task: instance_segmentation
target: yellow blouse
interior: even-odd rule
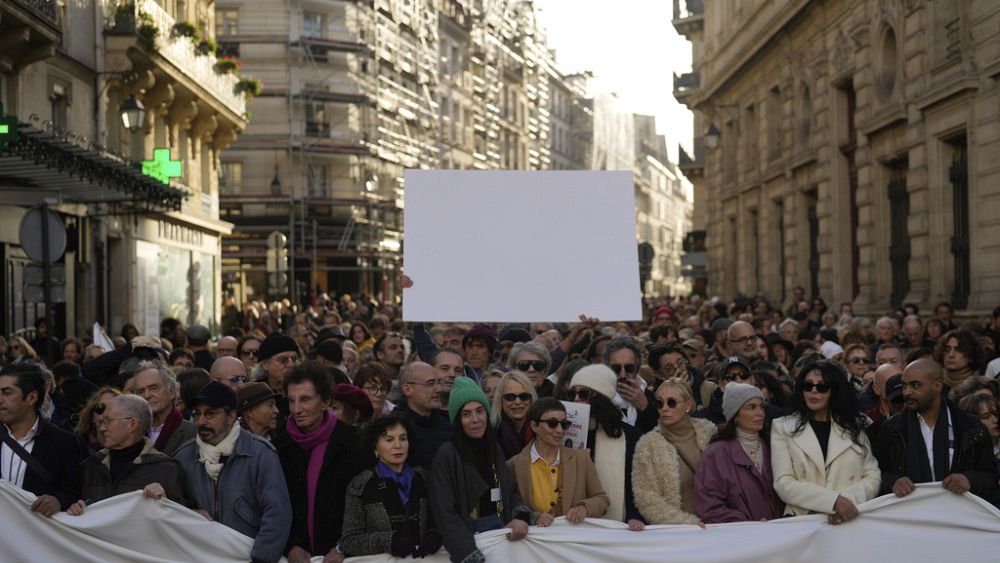
[[[558,515],[559,508],[559,478],[560,466],[558,457],[555,464],[550,466],[545,459],[538,456],[533,444],[531,453],[533,459],[531,465],[532,493],[531,503],[534,510],[542,513],[549,512]]]

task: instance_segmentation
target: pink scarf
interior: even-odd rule
[[[323,414],[323,420],[320,426],[311,432],[306,433],[297,426],[292,417],[287,418],[286,427],[289,435],[303,451],[311,452],[306,475],[307,493],[307,521],[310,543],[310,553],[312,552],[314,541],[314,514],[316,490],[328,442],[336,424],[337,418],[331,409],[327,409]]]

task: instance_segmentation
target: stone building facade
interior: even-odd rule
[[[695,112],[695,156],[682,157],[682,168],[695,185],[695,228],[706,230],[709,293],[725,296],[763,292],[776,302],[786,298],[797,284],[833,303],[852,302],[858,312],[875,314],[907,301],[926,307],[948,300],[969,316],[991,310],[1000,300],[1000,221],[1000,167],[995,156],[1000,153],[1000,5],[986,0],[843,0],[827,2],[804,0],[750,0],[730,3],[675,0],[674,27],[693,43],[693,71],[675,79],[674,95]]]

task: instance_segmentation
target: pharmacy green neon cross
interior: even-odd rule
[[[169,185],[171,178],[180,178],[182,175],[182,162],[179,160],[170,160],[170,149],[164,148],[158,148],[153,150],[153,160],[145,161],[142,162],[142,173],[158,180],[165,184]]]
[[[11,143],[16,141],[18,136],[18,122],[16,116],[12,115],[5,115],[3,112],[3,105],[0,103],[0,151],[2,151],[7,143]]]

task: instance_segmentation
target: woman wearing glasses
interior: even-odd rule
[[[396,406],[386,398],[389,390],[392,385],[392,379],[379,362],[369,362],[358,367],[353,380],[354,384],[365,392],[371,402],[374,412],[373,417],[375,418],[389,414]]]
[[[712,393],[708,405],[696,412],[695,417],[707,419],[715,425],[722,424],[726,420],[723,408],[723,396],[726,386],[732,382],[753,384],[754,380],[750,366],[746,361],[735,355],[724,360],[715,367],[718,375],[718,386]]]
[[[571,381],[571,401],[590,405],[590,415],[587,448],[594,463],[598,477],[609,500],[609,505],[604,517],[613,520],[627,522],[631,531],[642,531],[645,526],[644,519],[636,508],[633,496],[632,477],[633,458],[641,433],[632,426],[623,421],[620,409],[611,401],[616,391],[617,378],[610,368],[602,364],[593,364],[582,368],[576,372]]]
[[[872,370],[872,362],[869,356],[869,350],[867,346],[863,344],[849,344],[845,349],[841,357],[851,385],[859,392],[863,390],[866,384],[874,374]]]
[[[536,438],[518,454],[507,462],[515,477],[518,489],[532,510],[532,519],[538,526],[545,527],[551,525],[555,517],[564,516],[571,523],[579,523],[588,517],[600,518],[605,514],[610,500],[604,491],[593,463],[585,452],[563,446],[564,434],[573,423],[568,419],[565,406],[555,398],[545,397],[533,404],[528,415],[530,426]]]
[[[658,426],[643,436],[637,445],[633,463],[633,489],[636,505],[649,524],[697,524],[701,522],[695,512],[694,476],[697,471],[702,456],[716,430],[716,426],[707,420],[691,418],[690,414],[694,407],[692,391],[688,384],[676,379],[671,379],[662,383],[655,394],[655,404],[659,414]]]
[[[238,343],[237,348],[237,353],[239,358],[244,364],[248,370],[252,370],[258,364],[258,352],[261,345],[261,341],[257,336],[249,335],[241,338]]]
[[[538,397],[554,396],[555,383],[547,378],[551,362],[551,356],[547,349],[533,341],[524,343],[518,343],[513,346],[509,355],[508,365],[511,370],[518,370],[527,375],[532,384]]]
[[[859,412],[856,395],[840,365],[829,360],[805,363],[798,375],[789,408],[791,414],[774,421],[771,433],[771,452],[775,491],[786,504],[785,515],[826,514],[831,525],[843,523],[858,517],[857,505],[875,497],[879,489],[881,474],[864,429],[867,418]]]
[[[518,454],[535,437],[528,422],[528,410],[537,399],[535,388],[528,376],[514,369],[504,375],[497,386],[497,390],[492,402],[492,424],[495,429],[497,441],[506,460]]]
[[[21,336],[12,336],[7,347],[7,353],[10,361],[10,365],[17,365],[34,361],[38,358],[37,354],[34,348]]]

